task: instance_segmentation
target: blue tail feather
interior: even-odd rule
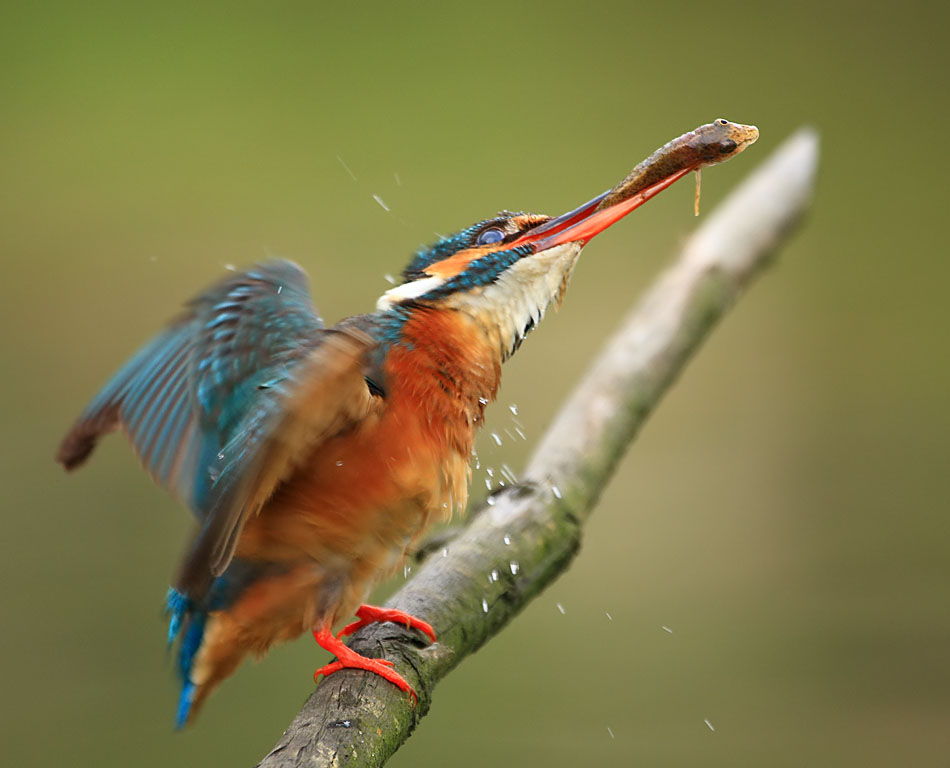
[[[235,559],[223,575],[215,579],[207,596],[198,604],[185,593],[175,588],[169,588],[165,600],[165,612],[169,619],[167,638],[169,648],[177,643],[176,666],[183,685],[176,717],[176,725],[179,729],[187,723],[197,692],[197,684],[190,678],[194,660],[203,642],[209,612],[225,610],[239,600],[244,591],[259,580],[286,571],[286,565],[270,563],[258,563]]]
[[[168,646],[172,645],[180,633],[183,623],[186,619],[191,606],[191,601],[184,594],[173,588],[170,587],[166,595],[165,608],[165,614],[170,616],[169,621],[167,641]]]
[[[166,614],[170,614],[167,641],[170,647],[180,637],[178,652],[177,665],[183,686],[176,717],[176,728],[182,728],[187,721],[194,698],[196,686],[189,677],[194,657],[201,645],[205,628],[206,614],[198,609],[188,596],[171,587],[167,593],[165,602]]]
[[[196,688],[195,684],[187,680],[183,685],[183,689],[179,701],[175,725],[176,729],[182,729],[186,725],[193,701]]]

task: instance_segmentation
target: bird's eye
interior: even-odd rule
[[[500,228],[492,227],[480,233],[476,241],[476,245],[488,245],[498,243],[504,239],[504,232]]]

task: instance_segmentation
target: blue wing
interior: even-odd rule
[[[368,353],[377,343],[357,322],[327,330],[311,304],[305,274],[292,262],[276,261],[230,276],[188,303],[185,313],[135,355],[92,401],[62,442],[57,459],[69,470],[82,464],[103,434],[122,427],[149,474],[195,512],[201,525],[182,567],[176,587],[192,601],[202,602],[215,578],[227,569],[246,519],[257,513],[279,483],[293,471],[309,448],[364,418],[376,400],[363,380]]]
[[[320,344],[324,326],[311,301],[305,273],[289,261],[274,261],[228,277],[190,301],[182,315],[132,357],[88,406],[61,444],[57,459],[69,470],[81,464],[92,452],[100,436],[122,427],[148,473],[203,519],[214,504],[212,489],[222,460],[218,458],[246,418],[267,395],[269,384]]]

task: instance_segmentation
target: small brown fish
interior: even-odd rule
[[[640,163],[599,202],[598,210],[610,207],[618,202],[644,193],[662,182],[663,188],[691,171],[697,171],[697,196],[696,207],[698,211],[698,172],[704,167],[724,162],[738,154],[758,139],[759,132],[756,126],[733,123],[721,118],[713,122],[699,127],[665,144]]]

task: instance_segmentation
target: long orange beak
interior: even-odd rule
[[[535,251],[539,252],[567,242],[580,242],[585,245],[594,237],[690,172],[695,168],[687,168],[675,172],[658,182],[630,196],[604,208],[599,208],[600,203],[614,190],[606,191],[574,210],[552,219],[533,229],[517,240],[511,243],[511,247],[531,243],[536,246]]]

